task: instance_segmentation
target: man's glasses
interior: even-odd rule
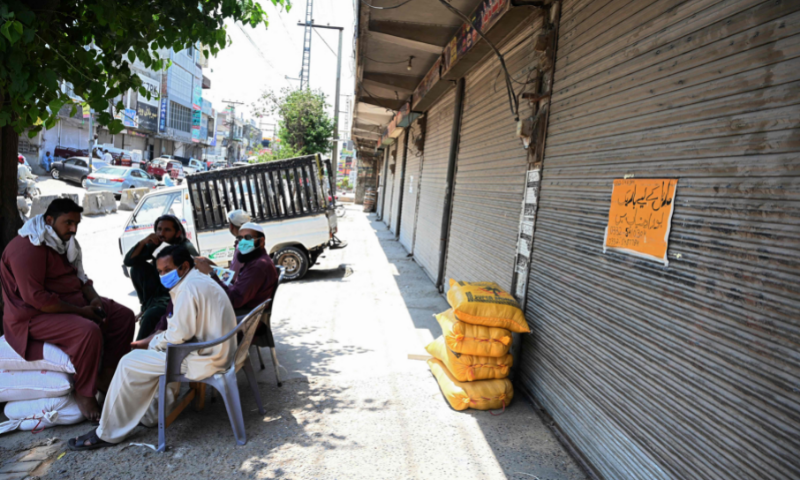
[[[255,237],[251,235],[246,235],[244,236],[237,236],[236,239],[237,241],[241,241],[243,239],[250,241],[261,237]]]

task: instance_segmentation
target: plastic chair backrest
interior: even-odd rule
[[[271,300],[267,300],[253,310],[232,330],[222,337],[210,341],[179,344],[168,344],[166,354],[166,366],[165,373],[167,377],[167,381],[179,381],[182,376],[181,372],[181,363],[191,352],[200,350],[205,348],[209,348],[222,343],[241,332],[243,333],[243,337],[237,348],[234,358],[235,365],[240,365],[243,358],[246,358],[250,344],[259,321],[263,312],[271,302]]]
[[[234,360],[235,365],[239,366],[242,362],[248,358],[248,352],[254,336],[263,315],[267,314],[267,310],[271,307],[272,301],[271,299],[262,303],[248,314],[244,318],[237,329],[242,331],[242,337],[239,342],[235,355]]]

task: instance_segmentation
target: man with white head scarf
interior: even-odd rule
[[[0,279],[5,304],[3,322],[5,337],[10,346],[21,356],[30,362],[42,359],[44,342],[55,345],[67,354],[75,368],[74,383],[76,400],[83,415],[91,421],[98,421],[100,413],[95,396],[98,389],[104,391],[110,383],[117,365],[122,357],[130,351],[135,327],[134,312],[112,300],[99,296],[83,269],[81,248],[75,237],[83,209],[69,199],[61,198],[53,201],[43,215],[36,216],[27,221],[14,239],[7,245],[0,262]]]

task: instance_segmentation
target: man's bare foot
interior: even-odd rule
[[[101,414],[97,401],[95,397],[86,397],[76,393],[75,396],[76,403],[78,404],[79,409],[85,418],[92,422],[98,422]]]

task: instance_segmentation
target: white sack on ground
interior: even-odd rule
[[[71,375],[66,373],[49,371],[22,371],[0,370],[0,402],[5,402],[57,397],[68,395],[71,389]]]
[[[82,415],[76,402],[72,395],[53,398],[43,398],[35,400],[14,401],[6,404],[4,412],[9,420],[0,424],[0,434],[15,430],[40,430],[57,425],[69,425],[78,423],[84,420],[84,416]]]
[[[0,370],[21,371],[40,371],[44,370],[49,371],[69,373],[75,374],[75,370],[68,356],[56,346],[48,343],[44,344],[42,360],[29,362],[19,355],[7,342],[3,335],[0,339]]]

